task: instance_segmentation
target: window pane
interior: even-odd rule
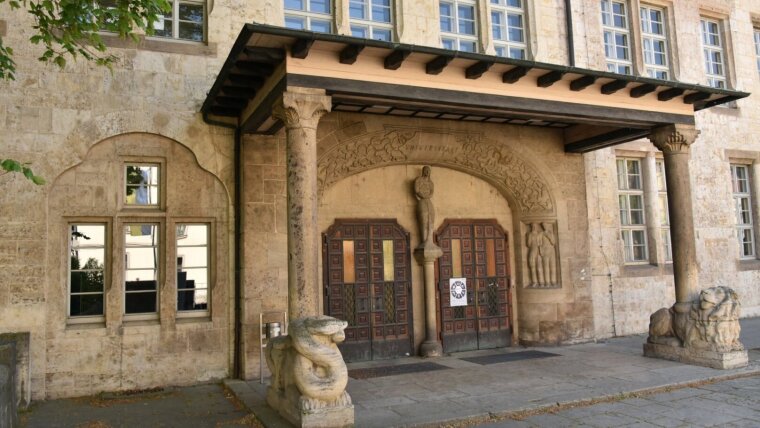
[[[177,311],[194,310],[208,310],[208,302],[209,270],[208,225],[198,224],[189,224],[185,225],[177,225],[177,288],[178,292]]]
[[[525,49],[515,48],[510,48],[509,52],[509,56],[510,58],[521,59],[526,59],[526,53]]]
[[[125,242],[125,310],[127,314],[155,312],[157,305],[157,287],[159,263],[159,229],[157,224],[128,224],[125,228],[126,233]]]
[[[476,47],[475,42],[460,41],[460,45],[459,50],[467,52],[474,52],[476,51]]]
[[[374,29],[373,32],[372,38],[376,40],[388,41],[392,41],[391,30],[385,29]]]
[[[159,171],[157,165],[136,165],[126,165],[126,174],[125,203],[128,205],[158,205],[158,200]]]
[[[94,316],[103,315],[103,294],[87,294],[85,295],[74,295],[70,296],[70,304],[69,313],[71,317],[80,316]]]
[[[199,41],[203,41],[203,25],[194,23],[183,22],[179,22],[179,38],[185,40]]]
[[[153,35],[160,37],[172,37],[172,17],[171,12],[165,15],[160,17],[153,25],[154,32]]]
[[[326,33],[331,33],[331,25],[330,21],[327,21],[312,19],[311,24],[310,30],[315,32]]]
[[[351,18],[358,19],[366,19],[365,12],[365,7],[364,2],[355,1],[351,1],[349,7],[349,13]]]
[[[197,23],[202,23],[204,14],[203,8],[203,4],[196,4],[180,3],[179,6],[178,15],[180,20],[191,21]]]
[[[292,29],[302,30],[305,29],[305,20],[302,18],[294,17],[290,16],[286,16],[285,19],[285,27]]]
[[[383,240],[383,269],[384,281],[394,281],[395,277],[394,266],[394,244],[393,240]]]
[[[368,28],[359,26],[352,25],[351,28],[351,35],[354,37],[367,38],[368,36],[367,32]]]
[[[105,236],[105,225],[78,225],[70,225],[69,231],[70,247],[69,274],[69,316],[82,316],[103,315],[103,293],[105,285],[105,267],[106,263]]]
[[[350,240],[344,240],[342,244],[343,244],[343,283],[355,283],[355,264],[354,241]]]
[[[312,12],[330,14],[330,0],[310,0],[310,11]]]
[[[301,10],[301,11],[305,10],[304,1],[306,0],[285,0],[284,6],[285,4],[285,9],[296,10]]]
[[[373,21],[389,23],[391,22],[391,16],[390,7],[385,7],[381,6],[373,5],[372,10],[372,19]]]
[[[126,293],[125,298],[125,314],[151,313],[155,313],[157,308],[157,292],[141,292],[139,293]]]

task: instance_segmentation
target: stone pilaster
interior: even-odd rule
[[[660,126],[653,131],[649,138],[652,143],[663,152],[668,193],[668,205],[669,209],[673,258],[674,278],[676,293],[676,309],[680,307],[688,311],[692,303],[699,295],[699,287],[694,226],[689,167],[690,147],[695,141],[699,133],[692,125],[678,125]]]
[[[292,320],[304,317],[319,315],[318,292],[318,264],[319,238],[317,218],[317,126],[321,117],[331,110],[331,98],[318,91],[298,88],[290,88],[273,107],[273,116],[281,120],[286,128],[286,140],[288,240],[288,296],[289,318]]]

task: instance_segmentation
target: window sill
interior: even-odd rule
[[[643,264],[635,265],[624,265],[620,272],[620,277],[629,278],[658,276],[669,275],[673,275],[673,267],[672,263],[669,263],[661,265]]]
[[[737,270],[741,272],[742,271],[749,271],[760,270],[760,260],[756,259],[742,259],[737,261]]]
[[[123,327],[131,327],[160,325],[160,321],[158,317],[149,319],[144,319],[139,318],[135,319],[130,319],[129,316],[125,315],[123,321]]]
[[[157,52],[201,56],[217,56],[217,51],[216,44],[212,43],[188,42],[180,40],[155,38],[138,35],[137,43],[130,39],[124,39],[115,34],[105,33],[101,33],[100,36],[106,46],[114,48],[135,49]]]
[[[206,313],[195,315],[184,315],[178,314],[175,322],[178,324],[203,323],[211,323],[212,321],[210,314]]]
[[[67,318],[66,329],[69,330],[85,330],[100,329],[105,328],[105,318],[83,319]]]

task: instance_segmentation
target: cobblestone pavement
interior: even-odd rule
[[[482,427],[497,428],[528,427],[717,427],[760,427],[760,376],[749,377],[678,389],[672,391],[613,401],[559,411],[542,413],[531,416],[478,425]]]
[[[175,427],[194,428],[208,427],[213,428],[251,426],[257,426],[255,420],[231,400],[219,384],[210,384],[179,388],[168,388],[152,392],[130,395],[105,394],[87,397],[46,401],[34,403],[29,409],[21,414],[21,427],[34,428],[150,428],[154,427],[171,428]]]

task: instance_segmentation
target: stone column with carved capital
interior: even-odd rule
[[[281,120],[286,128],[287,199],[288,203],[287,219],[288,235],[288,275],[289,319],[294,320],[300,318],[319,315],[318,294],[319,279],[318,274],[319,235],[317,223],[318,200],[317,195],[317,126],[321,117],[331,110],[331,98],[325,95],[324,91],[301,88],[289,88],[273,106],[273,116]]]
[[[654,129],[649,138],[654,145],[663,152],[668,196],[668,203],[670,218],[674,276],[677,306],[687,310],[700,292],[697,265],[689,166],[690,147],[695,141],[699,133],[692,125],[678,125],[662,126]]]

